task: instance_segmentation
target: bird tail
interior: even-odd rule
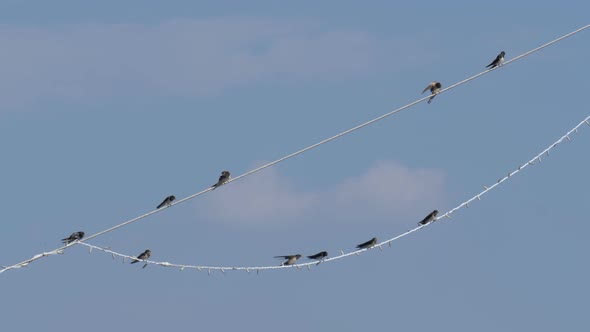
[[[165,205],[165,203],[163,202],[157,206],[157,209],[159,209]]]
[[[138,260],[134,260],[129,264],[134,264],[140,261]]]

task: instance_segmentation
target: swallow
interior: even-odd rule
[[[317,260],[322,260],[328,256],[328,253],[325,251],[323,251],[316,254],[309,256],[307,256],[308,259]]]
[[[298,259],[302,257],[302,255],[298,254],[294,255],[290,255],[276,256],[273,258],[282,258],[287,260],[281,264],[281,266],[293,265]]]
[[[488,68],[492,69],[499,66],[503,66],[502,65],[504,61],[505,52],[503,51],[485,68]]]
[[[67,245],[75,241],[81,240],[84,236],[86,234],[82,231],[78,231],[80,232],[75,232],[71,234],[68,238],[65,238],[61,240],[63,243]]]
[[[157,208],[158,209],[159,209],[164,206],[168,206],[175,200],[175,196],[173,195],[169,195],[171,196],[166,197],[163,202],[158,205]]]
[[[422,94],[428,90],[430,90],[431,94],[431,96],[428,101],[427,103],[430,104],[432,100],[440,91],[442,87],[442,85],[441,83],[437,81],[432,81],[422,92]]]
[[[418,225],[427,225],[427,224],[436,220],[436,217],[438,213],[438,210],[434,210],[434,211],[427,215],[422,221],[418,222]]]
[[[231,177],[230,172],[228,171],[222,171],[222,173],[217,183],[211,186],[211,188],[215,189],[220,186],[226,183]]]
[[[370,240],[361,244],[357,245],[356,248],[359,249],[367,249],[372,247],[376,245],[377,243],[377,238],[375,237]]]
[[[138,262],[142,260],[147,260],[151,255],[151,250],[148,249],[144,251],[144,252],[137,256],[137,259],[135,259],[129,264],[133,264]]]

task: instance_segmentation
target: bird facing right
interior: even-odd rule
[[[313,255],[307,256],[308,259],[317,260],[322,260],[328,256],[328,253],[325,251],[323,251]]]
[[[214,189],[226,183],[231,177],[230,172],[225,170],[224,170],[218,180],[219,181],[210,187]]]
[[[427,215],[422,221],[418,222],[419,223],[417,224],[422,226],[434,221],[435,220],[438,213],[438,210],[434,210],[434,211]]]
[[[492,69],[499,66],[502,66],[504,61],[505,52],[503,50],[490,64],[485,67],[488,68]]]
[[[151,255],[151,250],[148,249],[144,251],[144,252],[137,256],[137,259],[135,259],[129,264],[133,264],[138,262],[142,260],[147,260]]]
[[[377,243],[377,238],[375,237],[370,240],[361,244],[357,245],[356,248],[359,249],[367,249],[372,247],[376,245]]]
[[[427,102],[429,104],[430,104],[432,100],[440,91],[442,87],[442,85],[441,83],[437,81],[432,81],[422,92],[422,94],[427,91],[430,90],[431,94],[431,96]]]
[[[164,206],[168,206],[175,200],[175,196],[173,195],[171,195],[167,197],[157,206],[157,209],[159,209]]]
[[[63,243],[67,245],[75,241],[81,240],[84,236],[86,234],[82,231],[78,231],[73,233],[68,237],[61,240]]]

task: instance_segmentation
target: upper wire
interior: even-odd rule
[[[415,105],[431,97],[429,95],[371,120],[361,124],[328,138],[271,162],[254,169],[227,181],[225,185],[255,173],[291,158],[329,142],[374,123]],[[82,242],[87,241],[130,224],[164,210],[199,196],[214,189],[210,187],[201,191],[177,201],[163,208],[154,210],[89,236],[80,241]],[[64,250],[72,246],[71,243],[48,252],[44,252],[36,255],[28,259],[10,266],[2,266],[0,273],[10,270],[23,267],[34,261],[47,256],[64,253]],[[573,35],[574,35],[590,27],[590,24],[562,36],[509,60],[504,62],[504,65],[510,64]],[[448,91],[473,80],[490,72],[499,69],[496,67],[484,71],[454,84],[441,90],[438,94]]]

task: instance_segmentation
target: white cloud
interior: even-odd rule
[[[372,68],[377,68],[376,59],[386,57],[382,54],[386,48],[377,40],[364,32],[345,30],[328,30],[306,21],[278,21],[269,19],[225,17],[217,19],[170,21],[154,25],[122,24],[93,24],[35,28],[5,25],[0,26],[0,43],[3,49],[0,64],[0,97],[17,101],[38,98],[73,98],[154,93],[164,95],[205,95],[219,93],[228,88],[268,78],[279,77],[289,79],[337,79],[343,76],[361,74]]]
[[[318,195],[311,193],[298,192],[290,181],[280,175],[274,168],[263,170],[264,173],[257,176],[253,176],[234,182],[227,186],[218,189],[204,200],[204,206],[199,205],[199,209],[208,220],[217,220],[230,223],[242,223],[253,224],[279,222],[296,218],[303,215],[313,207]]]
[[[355,211],[362,213],[369,212],[373,215],[380,215],[405,213],[419,206],[432,206],[439,202],[444,194],[444,176],[441,171],[432,169],[411,169],[396,161],[381,161],[370,167],[366,173],[360,176],[345,180],[330,192],[327,199],[332,201],[335,206],[354,207],[349,209],[349,213],[359,214]]]
[[[281,224],[293,222],[305,222],[306,218],[318,215],[335,217],[328,219],[357,218],[361,217],[378,219],[382,217],[401,216],[415,216],[417,211],[426,214],[444,201],[444,175],[442,171],[434,169],[411,169],[395,161],[381,161],[372,166],[363,175],[345,179],[332,188],[319,192],[307,192],[296,189],[293,183],[273,169],[264,170],[262,174],[237,181],[210,195],[199,206],[200,215],[208,220],[233,224]]]

